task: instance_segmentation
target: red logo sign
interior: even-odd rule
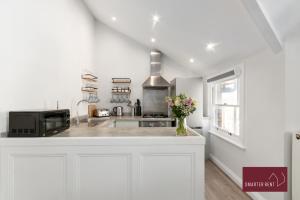
[[[243,191],[246,192],[287,192],[287,185],[288,187],[287,180],[287,167],[244,167],[243,170]]]

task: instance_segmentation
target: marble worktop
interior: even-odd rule
[[[176,135],[176,128],[174,127],[149,127],[127,128],[115,128],[110,126],[112,122],[111,119],[101,122],[94,126],[90,126],[89,127],[87,123],[82,123],[78,126],[73,126],[69,129],[59,134],[52,136],[53,137],[167,137],[165,136],[171,137],[175,137]],[[188,136],[199,136],[196,132],[190,129],[188,129]]]
[[[88,122],[81,122],[79,126],[73,125],[67,130],[61,133],[52,136],[49,138],[72,138],[105,137],[121,137],[125,138],[136,137],[156,137],[160,138],[165,137],[176,137],[176,127],[150,127],[118,128],[114,127],[114,123],[118,120],[123,121],[121,120],[127,121],[154,120],[175,120],[170,118],[147,118],[127,116],[123,116],[119,117],[115,116],[103,118],[90,118]],[[188,127],[188,136],[201,136],[196,132]],[[50,137],[46,137],[45,139]]]

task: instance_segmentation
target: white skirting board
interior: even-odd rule
[[[242,188],[242,179],[237,175],[223,163],[217,158],[214,155],[210,154],[210,160],[220,168],[227,176],[241,188]],[[247,193],[252,199],[257,200],[268,200],[263,197],[263,196],[256,192],[247,192]]]

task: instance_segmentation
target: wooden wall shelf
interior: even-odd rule
[[[94,75],[87,73],[88,74],[83,74],[81,77],[83,80],[95,82],[98,80],[98,77]]]
[[[119,95],[128,95],[132,92],[112,92],[112,94]]]
[[[131,79],[129,78],[112,78],[112,83],[121,83],[126,84],[124,83],[130,84],[131,83]]]
[[[83,93],[83,99],[85,99],[90,103],[95,103],[99,102],[99,99],[97,95],[98,85],[97,86],[98,77],[90,73],[84,73],[86,74],[82,74],[81,77],[83,86],[82,86],[81,90]]]
[[[92,82],[97,82],[97,79],[83,78],[81,79]]]
[[[92,89],[94,90],[90,89],[82,88],[81,90],[82,92],[93,93],[97,93],[97,90]]]

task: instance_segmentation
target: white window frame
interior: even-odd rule
[[[246,149],[245,142],[244,120],[245,118],[245,99],[244,76],[245,72],[243,64],[241,64],[235,67],[232,67],[220,73],[217,73],[209,77],[214,77],[229,71],[233,70],[235,71],[235,75],[228,77],[209,83],[207,83],[208,105],[208,113],[211,120],[209,132],[214,135],[238,147],[242,149]],[[212,92],[212,88],[215,83],[218,83],[226,81],[235,79],[236,77],[238,81],[238,94],[239,116],[239,121],[240,125],[239,130],[239,136],[238,136],[234,134],[230,134],[226,131],[221,130],[214,127],[213,118]]]

